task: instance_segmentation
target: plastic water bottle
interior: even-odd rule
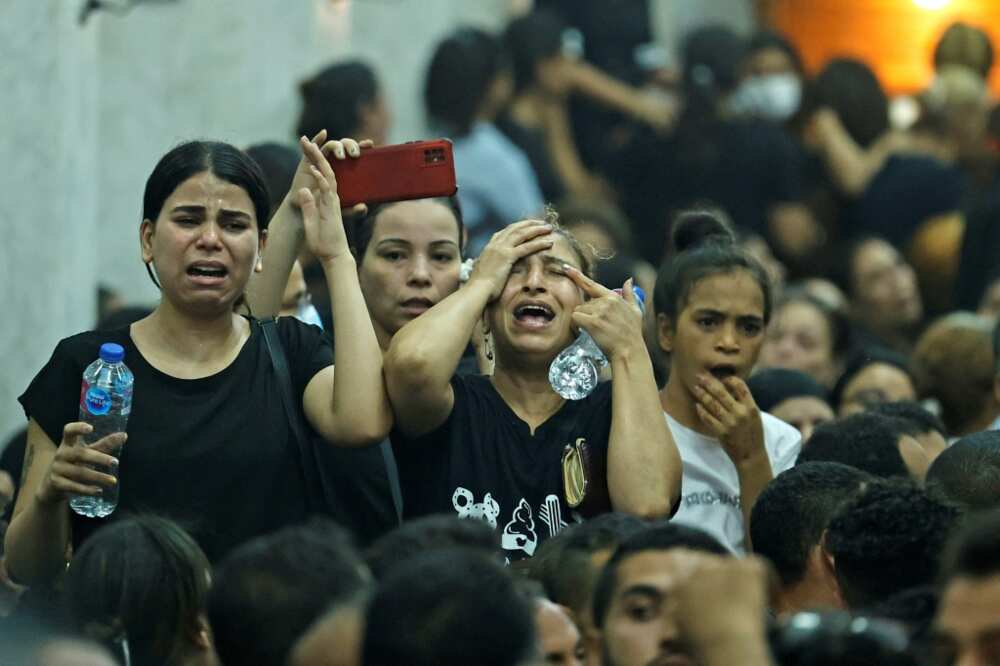
[[[112,433],[125,432],[131,407],[134,379],[133,374],[123,362],[124,348],[116,343],[106,343],[101,345],[98,359],[88,366],[84,372],[81,393],[79,420],[93,426],[93,432],[83,438],[88,446]],[[96,497],[77,495],[68,500],[73,511],[83,516],[100,518],[110,515],[117,507],[119,496],[118,483],[110,487],[103,487],[101,495]],[[95,470],[118,477],[118,464],[111,467],[93,466]],[[107,452],[116,458],[120,455],[121,447]]]
[[[552,387],[562,398],[569,400],[579,400],[586,397],[595,390],[599,382],[600,372],[608,363],[608,359],[590,335],[585,330],[581,330],[576,340],[561,352],[551,363],[549,371],[549,380]],[[640,287],[632,287],[641,311],[644,309],[645,293]]]

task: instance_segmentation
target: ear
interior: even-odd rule
[[[192,644],[202,651],[208,651],[214,649],[214,644],[210,626],[207,619],[204,614],[199,614],[194,624],[189,629],[189,633],[188,637]]]
[[[845,600],[836,575],[835,557],[829,551],[827,545],[827,530],[824,529],[819,544],[815,547],[816,555],[823,575],[841,607],[846,609],[847,605]]]
[[[262,272],[263,268],[262,259],[264,251],[266,247],[268,237],[267,230],[265,229],[260,232],[258,244],[258,255],[254,270],[256,272]]]
[[[155,225],[150,219],[144,219],[140,226],[140,247],[142,262],[148,264],[153,260],[152,249],[152,241],[155,230]]]
[[[672,353],[674,333],[675,333],[673,323],[665,314],[661,313],[657,315],[657,337],[659,346],[661,350],[667,353]]]

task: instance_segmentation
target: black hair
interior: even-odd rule
[[[889,403],[880,403],[871,406],[866,410],[874,414],[900,419],[912,426],[904,432],[912,436],[923,435],[934,431],[943,436],[947,436],[947,432],[941,419],[917,402],[913,401],[900,401]]]
[[[121,654],[125,643],[134,664],[171,665],[181,657],[188,638],[196,633],[208,599],[210,566],[205,555],[195,542],[181,527],[167,519],[149,515],[139,515],[117,520],[101,528],[85,541],[71,561],[65,580],[64,597],[72,624],[82,633]]]
[[[842,404],[846,388],[854,378],[870,365],[881,364],[892,366],[904,372],[910,380],[911,384],[916,385],[907,356],[886,348],[872,346],[856,349],[850,353],[845,363],[844,371],[834,387],[831,396],[833,406],[835,410],[839,410]],[[872,401],[873,405],[879,401]]]
[[[351,597],[363,591],[369,583],[369,577],[362,561],[354,549],[351,535],[330,520],[314,518],[310,523],[286,528],[248,542],[229,554],[217,569],[209,599],[208,612],[218,653],[223,663],[283,666],[296,640],[334,603]]]
[[[288,146],[271,142],[266,142],[252,145],[246,148],[246,153],[260,166],[268,192],[271,211],[271,216],[275,213],[289,191],[301,157],[300,153]]]
[[[603,627],[612,603],[617,583],[617,572],[623,561],[632,556],[643,552],[654,551],[666,551],[681,548],[720,555],[732,555],[715,537],[700,529],[675,523],[656,524],[634,534],[619,545],[601,573],[594,590],[593,599],[593,614],[594,622],[597,627]]]
[[[896,594],[866,610],[866,614],[876,617],[900,622],[907,630],[911,641],[921,642],[929,638],[940,600],[940,596],[936,586],[928,584],[906,589]]]
[[[785,401],[791,399],[801,397],[813,397],[828,403],[829,399],[828,391],[809,375],[801,371],[783,368],[766,368],[754,373],[747,381],[747,385],[755,402],[760,410],[769,412]]]
[[[146,181],[143,198],[143,219],[155,224],[166,200],[184,181],[207,170],[218,178],[242,188],[248,195],[254,207],[259,235],[263,235],[267,228],[270,217],[270,198],[263,174],[258,164],[248,155],[234,146],[222,142],[197,140],[183,143],[172,149],[161,158]],[[145,268],[154,285],[160,287],[148,262]]]
[[[754,504],[750,519],[750,534],[754,551],[768,559],[774,566],[784,585],[792,585],[801,581],[805,575],[811,550],[821,543],[823,533],[840,505],[855,494],[868,482],[876,478],[854,467],[834,462],[811,462],[796,466],[781,473],[766,486]]]
[[[489,555],[499,555],[500,551],[498,538],[494,530],[481,521],[461,519],[451,515],[430,515],[406,522],[376,540],[366,551],[365,558],[375,578],[380,580],[395,566],[419,554],[434,550],[451,549],[460,547],[482,552]]]
[[[994,48],[988,32],[979,27],[959,21],[951,24],[943,33],[936,44],[933,56],[933,62],[936,69],[951,64],[957,64],[967,67],[980,75],[983,79],[987,79],[994,60]]]
[[[838,58],[829,61],[812,82],[808,96],[810,108],[828,107],[834,110],[846,130],[855,142],[864,148],[868,147],[885,132],[889,129],[888,98],[873,70],[867,65],[859,60],[847,58]]]
[[[348,225],[350,247],[359,265],[363,260],[368,246],[373,235],[378,216],[387,209],[400,202],[390,202],[371,206],[364,217],[357,220],[352,225]],[[465,230],[461,207],[457,196],[424,199],[424,201],[439,203],[449,209],[457,222],[458,242],[460,252],[464,251],[465,239]]]
[[[557,14],[544,10],[538,10],[526,15],[512,20],[508,25],[504,34],[504,42],[511,61],[516,90],[520,91],[529,87],[535,83],[537,65],[544,60],[560,55],[562,48],[562,34],[566,26]]]
[[[374,70],[365,62],[352,60],[329,65],[312,77],[299,84],[299,92],[303,106],[297,125],[296,134],[310,139],[325,128],[329,139],[339,139],[343,137],[355,137],[360,129],[361,120],[359,112],[361,106],[374,103],[380,89]]]
[[[675,326],[693,288],[701,280],[711,276],[745,270],[751,274],[762,291],[764,306],[763,319],[766,324],[770,319],[772,307],[771,286],[765,269],[754,259],[736,245],[734,232],[720,217],[708,210],[696,209],[682,212],[674,218],[670,243],[672,250],[671,255],[660,268],[654,292],[655,315],[665,315]]]
[[[780,50],[787,55],[792,62],[794,68],[800,75],[804,73],[804,68],[801,56],[793,43],[781,33],[771,30],[760,30],[752,35],[746,46],[746,52],[748,57],[760,51],[772,49]]]
[[[427,74],[424,90],[425,107],[430,118],[458,136],[464,136],[469,132],[477,114],[494,81],[508,66],[506,56],[499,40],[481,29],[466,27],[453,33],[438,44],[432,57]]]
[[[481,553],[465,550],[437,550],[418,555],[396,567],[384,577],[368,608],[363,651],[365,666],[463,666],[468,663],[483,666],[516,666],[529,657],[536,647],[532,603],[520,593],[508,571],[495,559]]]
[[[945,583],[956,577],[987,578],[1000,574],[1000,508],[970,517],[956,532],[945,553],[941,569],[941,578]]]
[[[927,471],[926,480],[928,491],[969,511],[982,511],[1000,507],[1000,431],[987,431],[965,436],[946,448],[933,462]]]
[[[834,558],[835,575],[844,598],[850,608],[871,605],[887,599],[902,590],[934,582],[945,543],[959,516],[958,510],[931,497],[912,482],[900,480],[881,480],[868,484],[851,499],[843,504],[829,523],[825,540],[826,551]]]
[[[898,443],[907,426],[899,420],[863,412],[835,421],[822,424],[816,427],[811,438],[798,457],[797,465],[817,461],[836,462],[852,466],[880,478],[909,477],[909,471],[899,449]]]
[[[590,613],[589,605],[600,570],[594,567],[590,556],[603,550],[614,550],[623,541],[648,527],[648,523],[632,515],[620,513],[605,513],[580,524],[573,525],[552,538],[543,542],[530,561],[528,575],[542,584],[549,599],[557,603],[568,607],[577,614]]]

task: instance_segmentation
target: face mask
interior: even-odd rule
[[[741,83],[732,100],[733,109],[737,112],[779,122],[787,121],[798,109],[801,99],[801,83],[796,75],[789,73],[753,77]]]
[[[323,329],[323,324],[319,314],[315,307],[311,303],[307,302],[299,305],[295,315],[297,319],[307,324],[311,324]]]

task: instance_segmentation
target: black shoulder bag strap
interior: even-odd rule
[[[297,408],[293,395],[292,383],[285,354],[276,330],[276,318],[257,320],[261,327],[272,365],[278,380],[279,391],[286,416],[292,429],[299,453],[300,465],[306,486],[309,512],[328,513],[325,490],[317,468],[310,441],[307,437],[300,412]]]
[[[284,408],[298,445],[301,465],[309,496],[310,510],[314,512],[330,513],[334,506],[333,493],[328,491],[320,471],[317,467],[318,461],[311,441],[307,436],[307,431],[293,396],[292,384],[285,354],[276,330],[276,319],[259,320],[272,364],[279,382],[279,388]],[[401,521],[403,507],[401,489],[399,484],[397,467],[388,440],[379,444],[385,468],[397,521]]]

